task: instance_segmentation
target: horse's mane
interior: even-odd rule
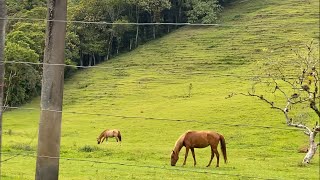
[[[186,133],[185,133],[181,135],[178,139],[175,144],[174,150],[176,153],[180,153],[179,152],[183,146],[183,143]]]
[[[108,129],[105,130],[100,134],[98,138],[99,138],[99,139],[103,137],[106,131],[108,131]]]

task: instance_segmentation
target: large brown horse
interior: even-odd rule
[[[120,141],[121,143],[121,134],[119,130],[116,129],[110,130],[107,129],[103,131],[97,139],[97,143],[99,144],[103,142],[105,139],[107,143],[107,141],[109,137],[115,137],[117,142],[119,142]]]
[[[219,153],[217,149],[217,147],[220,140],[221,148],[221,150],[224,158],[225,164],[227,161],[226,144],[223,136],[215,132],[211,131],[187,131],[186,133],[182,134],[178,140],[176,142],[174,149],[171,154],[171,166],[175,166],[179,158],[179,153],[182,147],[185,146],[186,148],[185,158],[183,164],[184,165],[186,164],[186,160],[188,155],[189,149],[191,149],[194,161],[194,167],[196,164],[196,160],[194,150],[194,148],[204,148],[209,146],[210,144],[211,148],[211,158],[208,165],[206,166],[208,167],[210,166],[214,156],[216,153],[217,163],[216,167],[219,167]]]

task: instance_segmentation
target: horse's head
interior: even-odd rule
[[[101,140],[102,139],[97,138],[97,144],[100,144]]]
[[[172,150],[171,157],[171,166],[175,166],[177,161],[178,161],[179,157],[177,152],[173,151]]]

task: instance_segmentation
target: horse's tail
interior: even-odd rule
[[[122,140],[122,139],[120,131],[118,131],[118,136],[120,143]]]
[[[227,163],[227,158],[226,145],[224,137],[221,135],[220,134],[220,138],[221,150],[222,151],[225,163]]]

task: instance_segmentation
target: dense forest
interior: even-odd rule
[[[100,62],[107,60],[120,53],[135,49],[138,45],[148,41],[162,36],[182,26],[164,25],[145,25],[125,24],[129,23],[213,23],[217,22],[219,15],[223,8],[230,0],[70,0],[68,3],[68,21],[73,21],[67,24],[67,32],[65,52],[65,63],[69,65],[93,66]],[[5,51],[5,59],[7,62],[5,68],[5,105],[16,106],[27,102],[40,93],[42,66],[8,63],[14,61],[32,62],[37,63],[42,62],[43,56],[46,24],[44,20],[47,13],[46,0],[7,0],[7,7],[9,20],[7,24]],[[71,66],[65,68],[65,77],[69,77],[77,69]],[[109,24],[97,23],[81,23],[81,21],[90,22],[110,22]]]

